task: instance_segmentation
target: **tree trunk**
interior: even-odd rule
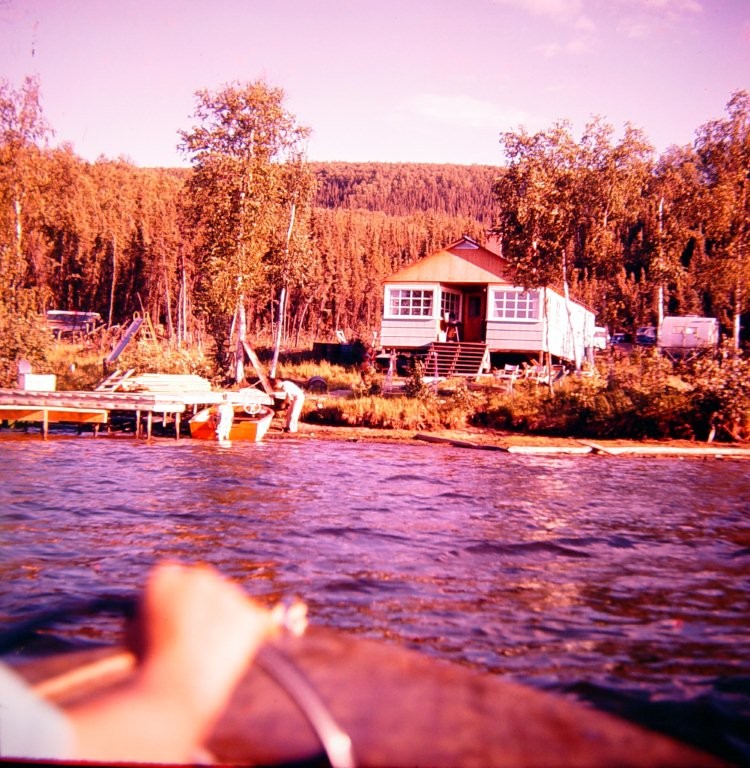
[[[22,205],[20,200],[16,197],[13,202],[15,221],[15,239],[14,243],[16,262],[14,266],[14,274],[21,274],[21,266],[24,262],[23,258],[22,241],[23,230],[22,223]]]
[[[562,260],[564,297],[566,312],[568,319],[568,323],[572,346],[574,362],[576,370],[580,370],[581,366],[577,347],[570,300],[568,279],[567,274],[567,251],[563,250]]]
[[[269,374],[272,378],[276,376],[276,369],[278,362],[280,347],[282,342],[287,289],[284,285],[281,290],[279,299],[278,314],[276,329],[276,336],[274,344],[274,349],[272,362],[270,368]]]
[[[735,352],[739,352],[740,348],[741,315],[742,303],[742,292],[738,281],[735,293],[735,301],[733,323],[733,341]]]
[[[117,240],[116,236],[113,236],[112,241],[112,275],[110,291],[110,295],[108,319],[108,328],[112,328],[114,302],[116,285],[117,259]]]
[[[246,319],[244,303],[244,295],[240,293],[238,309],[236,313],[237,319],[235,357],[235,381],[240,384],[245,380],[244,367],[244,345],[246,334]]]

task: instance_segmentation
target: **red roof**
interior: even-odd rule
[[[507,261],[498,254],[465,236],[454,243],[400,270],[388,278],[387,282],[423,282],[469,284],[508,283],[512,282],[505,276],[508,271]]]

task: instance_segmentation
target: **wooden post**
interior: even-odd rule
[[[152,436],[153,411],[149,410],[147,413],[147,440],[151,441],[150,440]]]
[[[175,412],[174,416],[175,418],[175,425],[176,439],[179,440],[180,438],[180,432],[181,416],[179,412]]]
[[[136,409],[136,420],[135,435],[136,439],[140,437],[141,425],[141,411]]]
[[[43,418],[42,427],[43,439],[46,440],[48,436],[48,430],[49,424],[48,411],[45,407],[43,410]]]

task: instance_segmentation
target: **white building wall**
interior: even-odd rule
[[[490,350],[525,353],[539,355],[547,351],[559,358],[579,363],[584,360],[586,347],[593,345],[595,318],[592,312],[570,300],[570,318],[564,297],[550,290],[540,290],[540,317],[536,320],[504,320],[490,319],[491,307],[488,299],[485,340]],[[385,348],[419,348],[438,340],[440,328],[440,300],[441,286],[436,284],[412,284],[406,287],[434,291],[433,309],[431,317],[390,317],[388,310],[388,285],[385,289],[384,302],[385,312],[381,322],[380,343]],[[488,298],[494,286],[490,285],[488,291]]]
[[[423,318],[383,318],[381,325],[380,344],[386,348],[417,348],[438,340],[439,319],[435,318]]]

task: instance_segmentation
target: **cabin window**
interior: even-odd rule
[[[492,318],[498,320],[521,320],[525,321],[538,320],[539,316],[539,296],[538,291],[497,290],[493,292],[492,311]]]
[[[394,317],[431,317],[433,314],[433,307],[434,291],[431,289],[427,290],[423,289],[400,289],[392,288],[389,293],[389,305],[390,315]]]
[[[461,295],[455,292],[442,290],[441,299],[441,317],[445,317],[447,315],[453,314],[455,318],[460,318],[460,305]]]

